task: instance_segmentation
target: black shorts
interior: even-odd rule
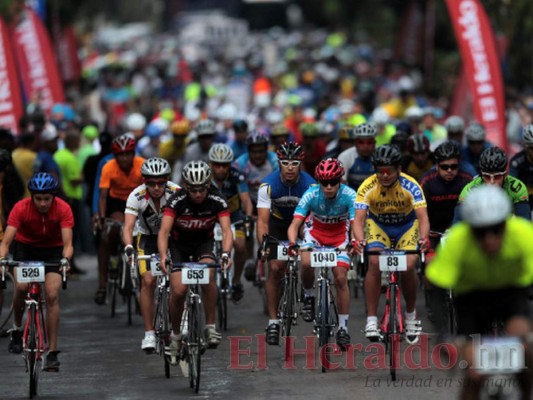
[[[278,219],[271,216],[269,220],[269,235],[274,237],[279,240],[288,240],[288,236],[287,232],[292,220],[287,221]]]
[[[455,300],[457,315],[458,334],[462,335],[483,334],[490,334],[492,325],[495,320],[505,323],[511,318],[519,316],[523,317],[530,318],[528,296],[529,288],[506,288],[506,289],[479,291],[457,296]]]
[[[55,272],[56,273],[61,274],[60,270],[59,263],[63,256],[63,246],[53,247],[38,247],[26,244],[14,240],[13,245],[13,259],[16,261],[41,261],[47,263],[58,263],[58,266],[47,266],[45,269],[45,273]]]
[[[115,212],[119,212],[123,214],[124,214],[126,206],[126,200],[123,200],[109,196],[107,197],[106,208],[106,212],[105,216],[108,218]]]
[[[198,261],[204,258],[210,258],[216,263],[217,259],[213,251],[214,247],[214,239],[212,238],[207,239],[203,242],[199,243],[192,243],[182,239],[178,241],[172,238],[169,238],[169,249],[171,258],[173,263],[190,262],[192,256],[192,261]]]

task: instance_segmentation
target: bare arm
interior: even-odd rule
[[[109,189],[103,189],[103,187],[100,191],[100,195],[98,204],[99,210],[99,214],[98,214],[100,218],[105,218],[106,212],[107,202],[107,198],[109,191]]]
[[[426,206],[415,210],[415,213],[417,218],[419,222],[419,238],[427,238],[429,237],[429,233],[430,227],[428,215]]]
[[[219,221],[222,231],[222,252],[230,255],[233,248],[233,233],[231,227],[231,221],[229,216],[223,216],[219,217]],[[229,268],[231,265],[231,257],[228,258],[228,263],[227,267]]]
[[[365,238],[364,233],[364,229],[367,216],[367,211],[365,210],[356,210],[355,217],[353,224],[353,230],[354,238],[357,240],[364,240]]]
[[[244,193],[239,193],[239,197],[241,202],[242,208],[247,216],[252,216],[253,214],[253,205],[250,197],[249,192],[242,192]]]
[[[14,238],[17,231],[15,227],[8,225],[4,233],[4,235],[3,239],[0,244],[0,257],[4,258],[8,256],[9,252],[9,248]]]
[[[125,216],[123,230],[123,235],[122,239],[125,246],[130,245],[132,245],[133,237],[133,232],[135,223],[137,219],[137,216],[132,214],[126,213],[123,215]]]
[[[304,220],[305,219],[301,218],[294,217],[288,229],[288,234],[287,232],[289,242],[294,243],[295,243],[298,238],[300,228],[304,221]]]
[[[61,233],[63,244],[63,257],[67,258],[71,260],[74,251],[73,246],[73,233],[72,228],[61,228]]]
[[[258,208],[257,211],[258,215],[257,220],[257,227],[256,231],[259,247],[261,247],[262,241],[265,234],[268,235],[269,233],[269,225],[270,213],[270,209],[264,208]]]

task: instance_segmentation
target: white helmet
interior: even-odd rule
[[[530,125],[525,126],[523,130],[523,140],[526,145],[528,145],[533,144],[533,124],[528,124]]]
[[[408,119],[415,120],[419,120],[424,116],[423,111],[419,106],[415,105],[408,107],[405,113],[405,117]]]
[[[373,124],[364,123],[359,125],[358,125],[354,128],[353,132],[354,138],[373,138],[375,137],[377,133],[377,129],[376,128]]]
[[[158,177],[162,176],[167,177],[171,174],[171,168],[168,162],[164,159],[157,157],[153,157],[145,160],[141,167],[141,173],[143,176]]]
[[[209,161],[217,163],[232,163],[234,156],[232,149],[228,145],[221,143],[217,143],[212,146],[209,151],[208,158],[209,156]]]
[[[468,128],[466,129],[465,134],[467,141],[481,141],[485,140],[486,134],[485,128],[479,123],[475,122],[471,124],[470,124]]]
[[[126,119],[126,128],[129,130],[142,130],[145,128],[146,124],[146,119],[142,114],[138,113],[131,113]]]
[[[189,161],[184,167],[182,171],[182,177],[184,181],[189,185],[197,186],[201,186],[205,185],[210,182],[211,176],[211,170],[208,164],[203,161]]]
[[[499,224],[506,220],[511,213],[511,203],[509,198],[505,191],[500,186],[484,184],[473,188],[467,195],[464,201],[461,205],[461,215],[462,219],[474,228],[481,228]]]
[[[448,117],[445,122],[444,124],[447,131],[448,132],[463,132],[465,128],[465,124],[463,118],[460,118],[462,117],[455,115],[451,115],[453,116]]]
[[[370,119],[374,124],[379,125],[384,125],[388,123],[390,119],[390,117],[386,110],[380,107],[379,107],[375,109],[374,110],[370,118]]]
[[[198,136],[214,135],[216,134],[216,130],[215,125],[213,121],[209,119],[205,119],[198,122],[194,129],[196,132]]]

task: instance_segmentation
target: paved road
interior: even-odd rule
[[[239,305],[230,305],[230,325],[221,346],[215,350],[208,350],[202,361],[202,381],[199,395],[194,394],[178,368],[172,368],[171,379],[164,378],[162,358],[154,355],[146,355],[139,349],[143,331],[141,317],[136,317],[132,327],[126,325],[125,308],[121,308],[115,319],[110,318],[108,307],[94,305],[92,297],[96,287],[96,262],[94,257],[84,257],[79,260],[80,266],[90,272],[80,279],[71,281],[67,292],[61,294],[62,312],[61,329],[59,341],[61,368],[59,373],[42,373],[39,391],[39,399],[159,399],[193,398],[270,399],[358,398],[362,400],[430,398],[434,400],[456,398],[460,381],[459,370],[449,371],[435,368],[430,354],[428,365],[433,368],[414,369],[405,367],[399,372],[397,382],[391,382],[387,369],[379,368],[384,359],[379,355],[380,345],[370,346],[363,336],[363,304],[361,298],[351,302],[350,333],[356,346],[350,356],[335,356],[332,360],[342,362],[338,369],[323,374],[318,367],[318,357],[312,354],[315,346],[309,346],[309,356],[295,355],[293,370],[291,364],[285,364],[281,347],[265,347],[262,337],[266,320],[262,314],[258,291],[247,283],[245,298]],[[24,370],[22,356],[7,353],[8,339],[0,339],[0,399],[26,399],[28,377]],[[294,331],[297,338],[295,349],[305,348],[304,336],[311,336],[311,325],[301,321]],[[419,347],[412,347],[413,361],[418,364],[424,360]],[[424,320],[425,331],[430,330],[430,323]]]

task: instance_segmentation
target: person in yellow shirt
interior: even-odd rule
[[[30,193],[26,186],[34,172],[34,164],[37,157],[36,149],[37,141],[34,134],[26,133],[20,136],[19,147],[13,151],[12,156],[13,164],[18,172],[23,181],[25,189],[24,197],[29,197]]]
[[[182,120],[173,122],[170,128],[173,137],[166,141],[160,143],[159,148],[159,156],[169,162],[170,165],[174,165],[176,161],[184,155],[188,143],[187,136],[191,129],[190,124],[188,120]]]

